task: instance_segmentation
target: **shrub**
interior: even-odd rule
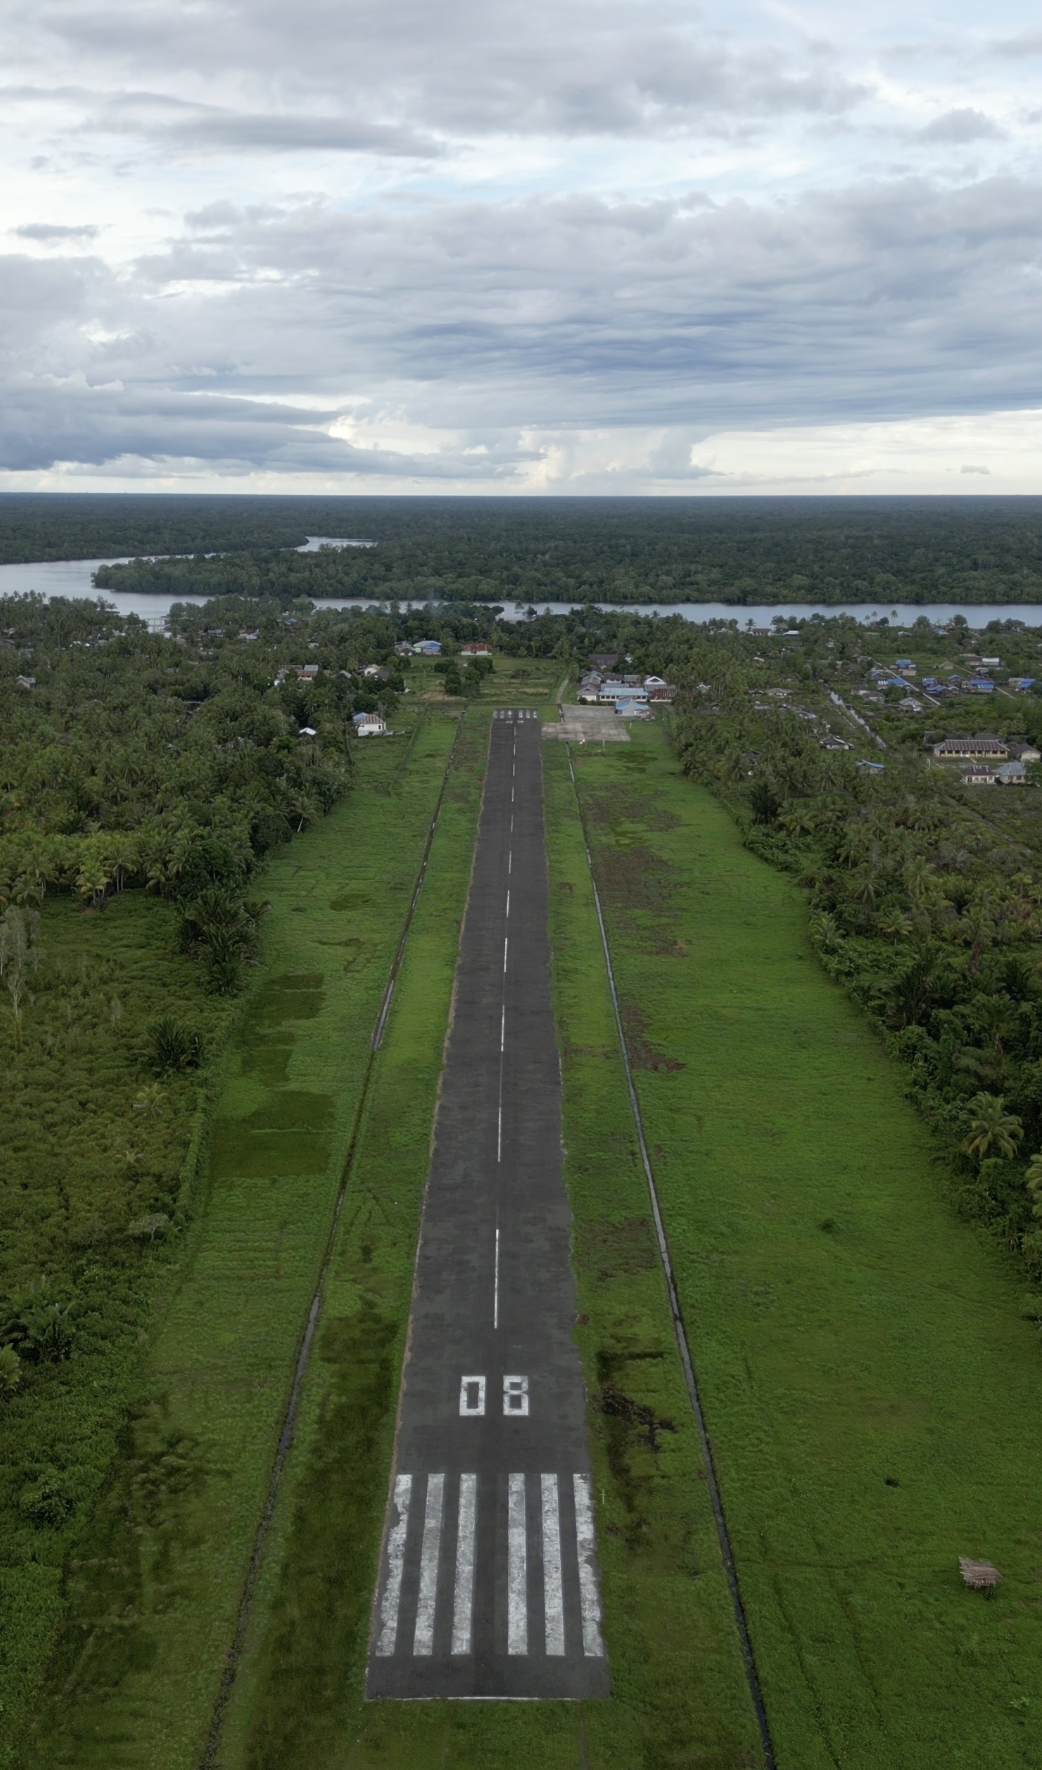
[[[54,1363],[63,1361],[71,1355],[76,1329],[71,1319],[75,1306],[49,1295],[46,1280],[41,1280],[39,1286],[32,1286],[28,1292],[14,1292],[0,1307],[0,1343],[15,1350],[19,1357]]]
[[[169,1016],[162,1016],[152,1021],[148,1026],[145,1034],[150,1064],[155,1073],[160,1075],[171,1072],[182,1072],[198,1067],[203,1057],[202,1042],[199,1033]]]
[[[0,1350],[0,1397],[6,1398],[10,1396],[18,1385],[21,1377],[21,1362],[13,1346],[5,1344]]]

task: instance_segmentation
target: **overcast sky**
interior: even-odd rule
[[[605,493],[1042,492],[1042,15],[1024,0],[860,5],[624,0],[3,0],[0,488]]]

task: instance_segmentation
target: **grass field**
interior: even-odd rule
[[[269,961],[240,1017],[213,1132],[206,1200],[153,1340],[119,1455],[70,1568],[67,1623],[46,1680],[46,1700],[25,1756],[31,1764],[195,1770],[202,1751],[271,1464],[297,1348],[325,1244],[378,1009],[458,719],[431,710],[406,751],[407,738],[379,743],[360,758],[358,784],[348,800],[274,860],[263,881],[273,906],[265,937]]]
[[[781,1770],[941,1770],[1038,1766],[1042,1699],[1042,1350],[1013,1264],[956,1215],[899,1077],[857,1011],[820,971],[807,938],[805,905],[791,883],[743,850],[736,827],[714,799],[681,777],[659,727],[634,729],[630,745],[575,755],[636,1076]],[[958,1555],[993,1559],[1005,1580],[992,1602],[962,1588]]]
[[[224,1770],[450,1770],[505,1770],[515,1762],[530,1770],[627,1770],[689,1762],[720,1770],[760,1761],[707,1499],[670,1335],[668,1313],[650,1239],[566,754],[555,746],[547,779],[557,1000],[565,1059],[570,1183],[577,1212],[583,1346],[592,1396],[631,1408],[629,1415],[591,1410],[599,1482],[607,1623],[615,1694],[610,1704],[365,1704],[362,1695],[365,1650],[429,1137],[477,814],[486,727],[461,748],[374,1080],[330,1278],[319,1353],[307,1380],[301,1425],[219,1753]]]
[[[111,1461],[140,1356],[140,1339],[177,1244],[168,1231],[188,1201],[195,1170],[194,1141],[206,1094],[198,1072],[155,1078],[148,1063],[146,1031],[151,1020],[166,1014],[197,1032],[208,1050],[219,1049],[235,1005],[206,994],[199,966],[178,951],[176,907],[138,890],[117,894],[102,912],[88,912],[67,896],[49,896],[42,906],[38,947],[44,952],[18,1039],[10,1014],[0,1014],[0,1060],[4,1078],[0,1174],[0,1290],[5,1298],[44,1284],[48,1295],[72,1306],[73,1357],[60,1363],[24,1361],[19,1386],[0,1406],[0,1764],[7,1764],[12,1741],[50,1651],[62,1609],[62,1569]]]

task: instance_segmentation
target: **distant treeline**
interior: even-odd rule
[[[297,597],[442,598],[471,601],[674,602],[898,602],[1012,603],[1042,601],[1042,498],[562,499],[73,495],[0,496],[0,562],[133,555],[133,564],[99,573],[98,587],[160,593],[273,595],[285,604]],[[371,540],[377,546],[299,555],[293,552],[309,534]],[[192,557],[149,564],[137,555],[183,553]]]

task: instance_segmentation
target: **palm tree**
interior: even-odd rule
[[[1023,1134],[1021,1118],[1006,1112],[1003,1097],[980,1092],[969,1101],[966,1111],[967,1135],[961,1146],[964,1152],[982,1162],[994,1152],[1006,1159],[1012,1159]]]
[[[1042,1151],[1032,1157],[1028,1165],[1025,1178],[1027,1190],[1032,1200],[1033,1216],[1042,1220]]]

